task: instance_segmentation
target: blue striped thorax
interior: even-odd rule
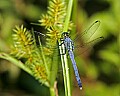
[[[74,44],[72,40],[71,40],[68,32],[63,32],[63,34],[62,35],[64,40],[63,40],[66,48],[69,52],[70,50],[73,51],[74,49]]]

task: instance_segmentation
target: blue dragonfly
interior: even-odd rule
[[[73,50],[74,50],[74,44],[70,37],[69,38],[69,33],[67,32],[63,32],[62,35],[63,35],[63,39],[61,39],[61,43],[62,42],[59,46],[62,46],[63,43],[65,47],[65,52],[67,50],[69,54],[71,61],[73,65],[74,70],[77,82],[78,82],[78,87],[79,85],[80,90],[82,90],[82,83],[79,75],[77,65],[76,67],[76,62],[75,62]],[[63,56],[66,52],[62,54]]]
[[[69,33],[70,32],[63,32],[62,35],[63,38],[61,38],[61,44],[58,46],[62,46],[63,43],[65,47],[64,50],[65,48],[65,53],[61,54],[62,55],[66,54],[66,50],[67,51],[71,60],[73,67],[77,82],[78,82],[78,87],[79,85],[80,90],[82,90],[82,84],[78,70],[75,59],[74,58],[74,53],[73,53],[75,46],[74,48],[74,43],[72,39],[70,38]],[[79,47],[82,47],[86,45],[90,45],[88,44],[95,42],[93,41],[97,41],[103,39],[103,37],[99,37],[93,40],[89,41],[89,40],[93,34],[94,34],[98,27],[99,27],[100,21],[95,21],[88,29],[83,32],[82,37],[85,36],[87,36],[85,35],[89,33],[87,32],[93,31],[90,33],[89,34],[88,39],[87,37],[88,41],[86,43]],[[75,40],[77,40],[78,39],[80,35],[74,39]],[[94,26],[94,30],[92,29]]]
[[[77,35],[77,37],[73,40],[70,38],[69,33],[70,32],[64,32],[62,33],[61,44],[58,46],[62,46],[63,43],[65,47],[65,49],[64,47],[65,51],[63,50],[62,54],[60,55],[63,55],[67,53],[68,52],[70,58],[72,63],[73,67],[77,82],[78,82],[78,87],[79,85],[80,90],[82,90],[82,84],[78,70],[74,56],[74,52],[73,52],[76,47],[79,49],[83,49],[82,50],[81,54],[85,52],[90,48],[88,47],[87,49],[83,50],[85,47],[86,46],[90,46],[91,48],[91,44],[96,42],[97,41],[101,40],[102,39],[104,38],[102,37],[97,37],[96,39],[90,40],[90,39],[94,33],[95,33],[98,28],[100,24],[100,21],[95,21],[92,25],[87,28],[81,35]],[[80,38],[86,38],[87,41],[81,45],[74,46],[74,41],[78,40]],[[33,31],[36,33],[43,36],[47,36],[46,35],[36,31]]]

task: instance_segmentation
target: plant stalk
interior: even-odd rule
[[[11,56],[5,53],[0,53],[0,58],[7,60],[14,64],[28,73],[33,76],[32,71],[25,66],[21,61],[17,60]]]
[[[61,56],[62,65],[63,71],[63,76],[64,80],[65,92],[65,96],[72,96],[71,88],[70,83],[70,76],[69,67],[68,63],[67,56],[66,54],[62,55]],[[63,32],[67,32],[68,31],[69,23],[71,15],[72,10],[73,0],[69,0],[67,8],[67,12],[64,25]],[[60,51],[61,54],[62,50],[65,52],[64,49],[65,51],[65,47],[63,43],[62,46],[59,47]]]

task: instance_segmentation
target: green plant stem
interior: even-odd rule
[[[64,25],[63,32],[67,32],[68,30],[69,23],[71,15],[72,10],[73,0],[69,0],[68,6],[67,9],[67,13]]]
[[[66,53],[64,56],[65,65],[65,69],[66,79],[67,88],[67,92],[68,96],[72,96],[71,88],[70,83],[70,75],[68,62]]]
[[[78,3],[77,5],[78,1],[79,0],[74,0],[73,7],[72,17],[71,15],[72,19],[71,17],[73,23],[76,24],[77,22],[76,23],[77,20],[76,19],[78,14],[77,13],[77,7]],[[75,35],[76,29],[77,26],[72,28],[71,36],[73,37]]]
[[[5,53],[0,53],[0,58],[7,60],[14,64],[28,73],[33,76],[32,71],[27,68],[21,61],[19,61],[11,56]]]
[[[67,55],[65,54],[66,55],[61,55],[62,66],[63,70],[64,83],[65,89],[65,95],[68,96],[72,96],[71,88],[70,83],[70,77],[69,66],[67,60]],[[69,0],[68,7],[67,8],[67,12],[64,25],[63,32],[67,32],[68,30],[69,23],[71,15],[72,8],[73,2],[73,0]],[[65,51],[65,47],[64,44],[61,45],[64,45],[60,47],[60,51],[61,53],[63,48]]]
[[[64,83],[65,91],[65,96],[68,96],[67,83],[67,79],[66,76],[67,78],[66,74],[65,65],[67,62],[65,64],[65,60],[64,55],[61,55],[61,59],[63,72]],[[62,46],[59,46],[60,52],[60,54],[63,54],[62,50],[65,50],[65,47],[62,43]],[[60,42],[59,45],[61,44]],[[65,53],[65,55],[66,55],[66,54]]]
[[[44,64],[45,64],[46,71],[48,76],[49,81],[50,79],[50,71],[46,62],[46,61],[42,47],[41,41],[40,40],[40,36],[38,36],[38,38],[40,46],[40,51],[42,55]],[[51,96],[56,96],[55,93],[54,86],[49,85],[50,95]]]
[[[53,87],[48,88],[50,89],[50,96],[56,96],[55,93],[55,91]]]
[[[43,61],[43,62],[45,65],[46,70],[48,77],[49,81],[50,79],[50,75],[49,74],[50,72],[47,64],[46,61],[42,47],[41,41],[40,40],[40,36],[38,36],[38,38],[40,46],[40,51],[42,55]]]

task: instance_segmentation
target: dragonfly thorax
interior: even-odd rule
[[[73,51],[74,49],[74,45],[72,40],[68,37],[67,36],[64,40],[64,42],[65,46],[68,51]]]
[[[73,51],[74,47],[73,41],[70,39],[69,32],[64,32],[62,33],[63,41],[63,42],[67,51],[71,51],[69,50]]]

